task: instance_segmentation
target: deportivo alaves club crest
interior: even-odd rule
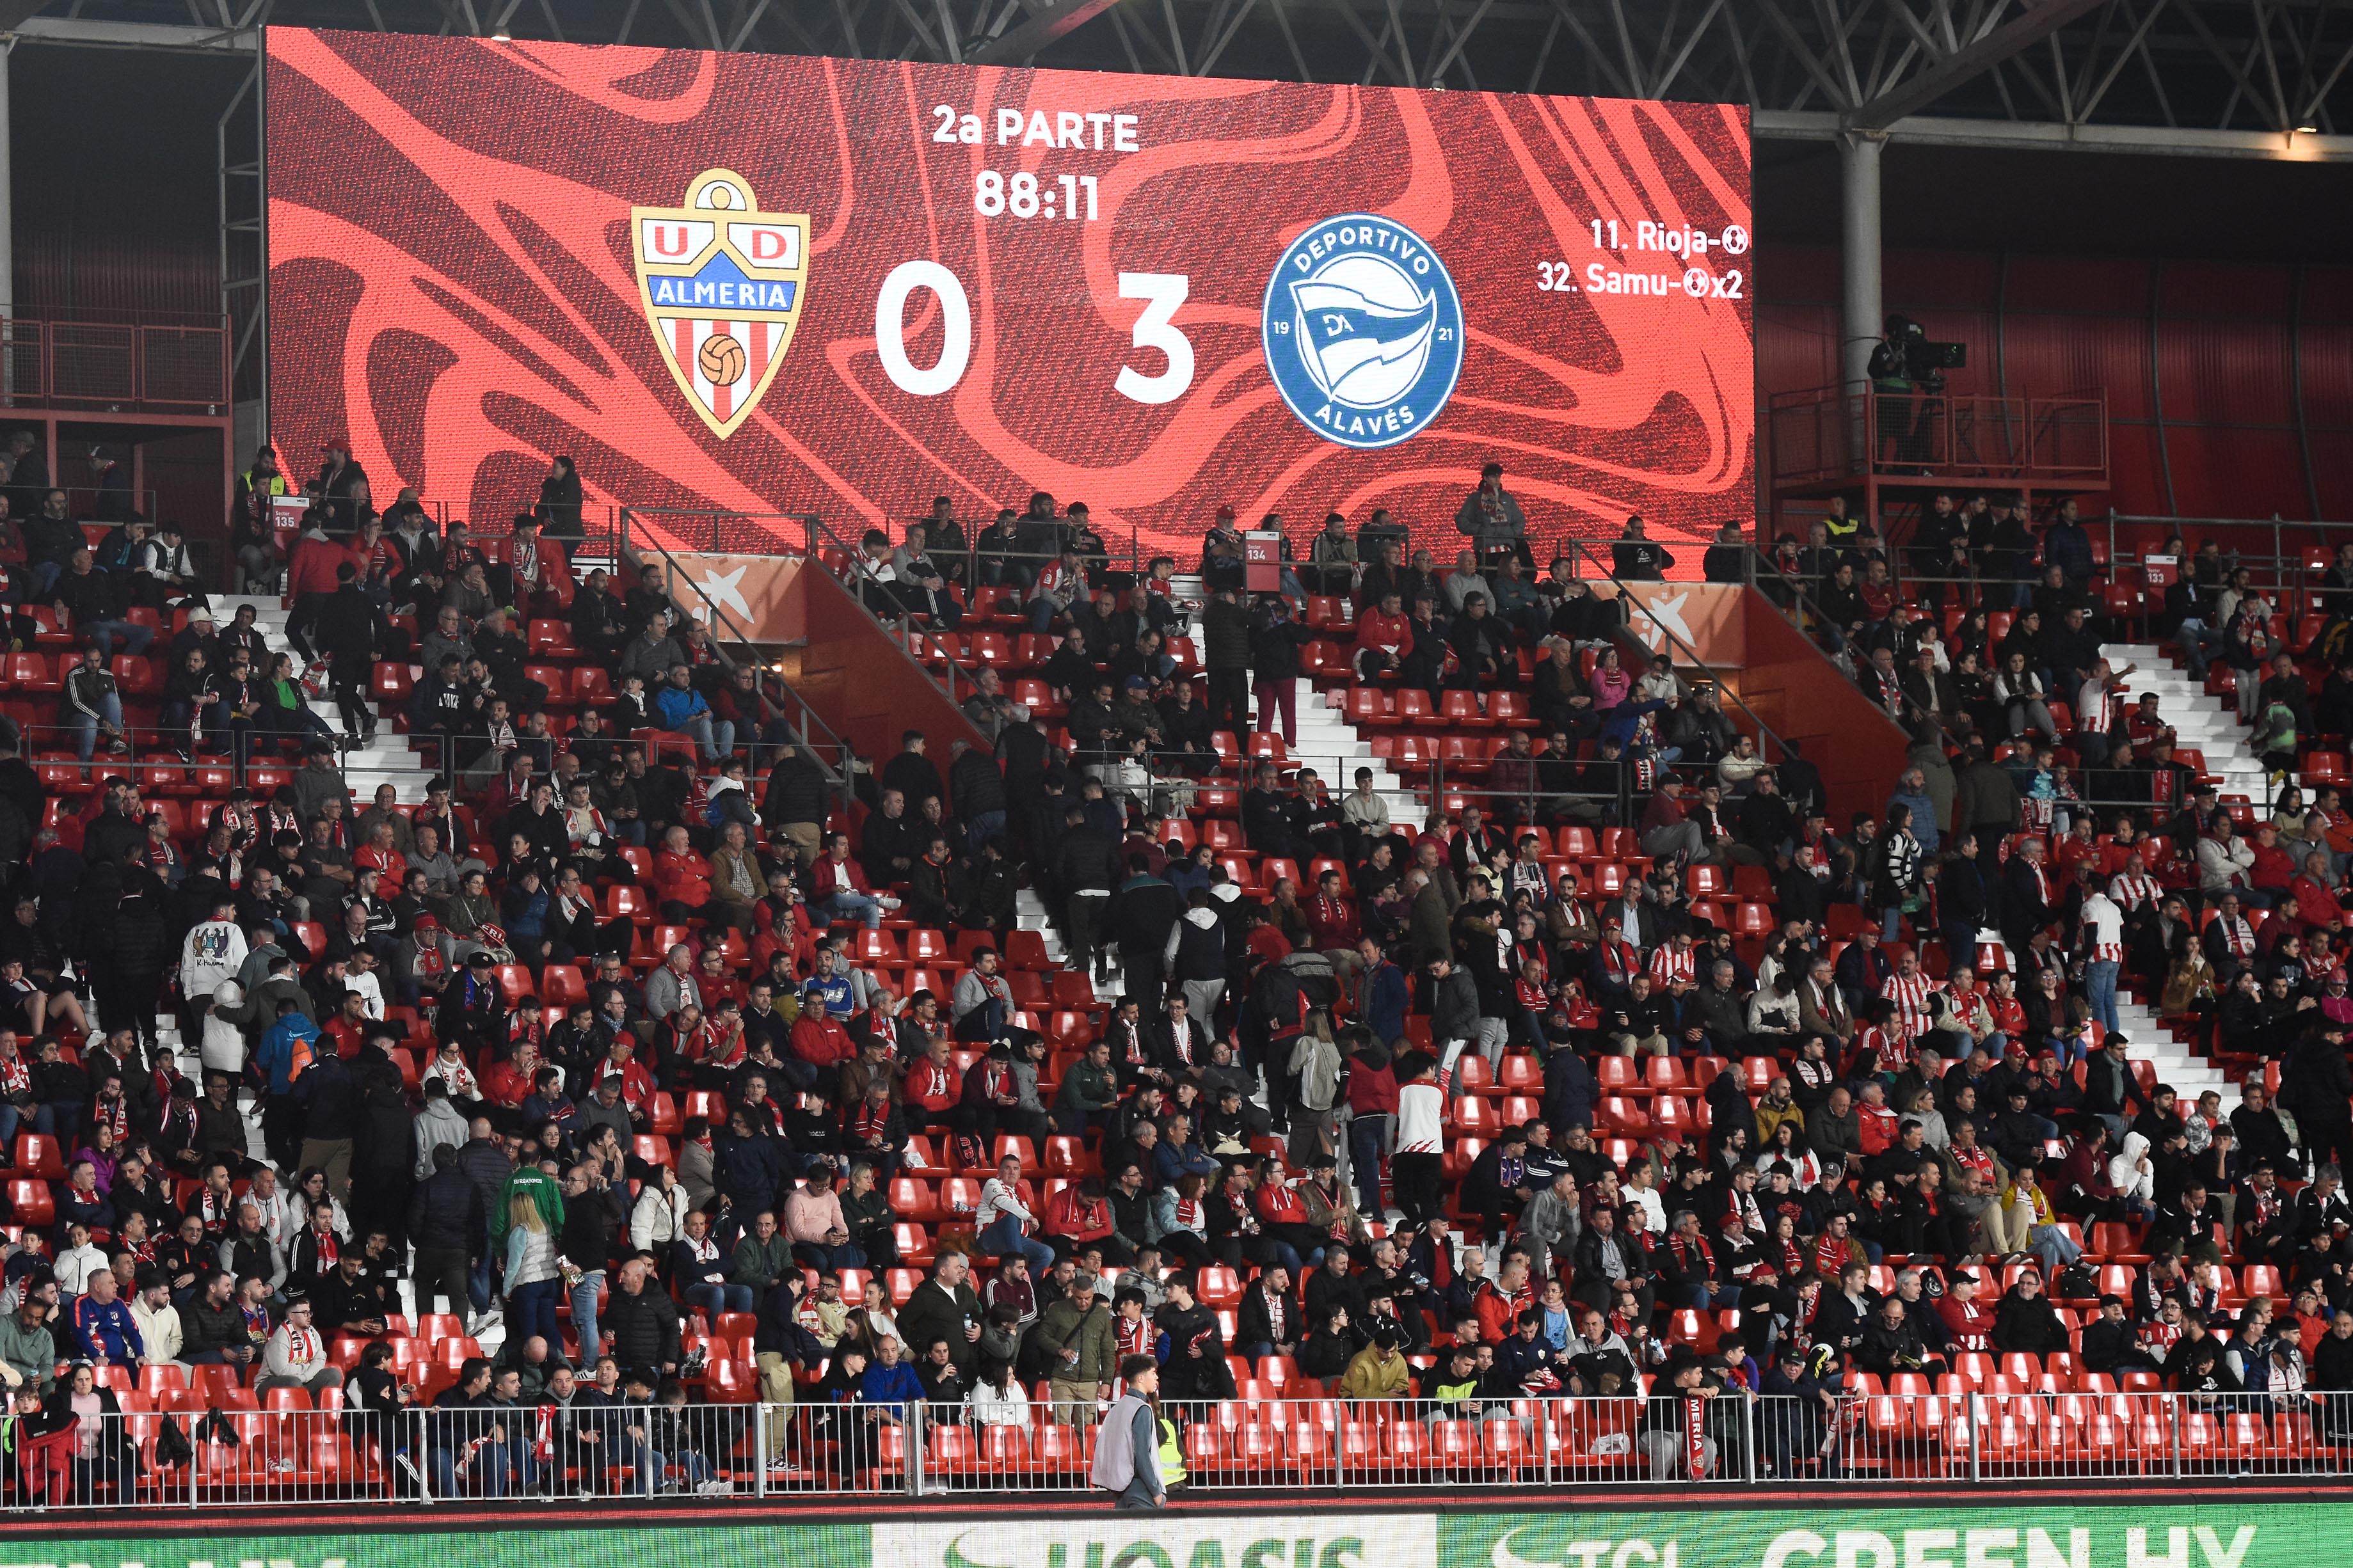
[[[807,282],[807,215],[761,212],[748,181],[729,169],[705,170],[690,184],[681,207],[632,207],[632,246],[644,309],[665,362],[682,395],[717,437],[725,439],[738,428],[766,393],[791,343]]]

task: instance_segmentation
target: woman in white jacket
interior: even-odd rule
[[[1018,1380],[1010,1363],[1000,1361],[986,1367],[966,1399],[970,1423],[977,1426],[1026,1426],[1030,1423],[1030,1398]]]
[[[671,1245],[684,1236],[684,1220],[691,1206],[687,1193],[671,1166],[664,1164],[655,1166],[655,1179],[643,1183],[631,1212],[629,1232],[632,1247],[639,1251],[652,1251],[658,1258],[667,1258]]]
[[[2011,652],[1994,680],[1994,698],[2007,709],[2009,738],[2015,740],[2024,737],[2030,731],[2050,737],[2056,732],[2046,701],[2046,694],[2037,676],[2027,666],[2023,652]]]

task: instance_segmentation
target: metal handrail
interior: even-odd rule
[[[818,535],[844,554],[857,576],[849,596],[886,637],[892,637],[906,657],[955,704],[962,706],[956,685],[963,673],[955,650],[926,628],[916,626],[913,613],[902,606],[895,617],[896,630],[869,602],[864,588],[871,585],[895,599],[890,584],[875,575],[860,547],[845,541],[815,514],[795,514],[807,530],[807,557],[821,560]]]
[[[967,586],[976,575],[981,552],[976,542],[979,534],[997,521],[993,515],[982,522],[960,518],[952,519],[966,541],[962,550],[945,552],[965,561]],[[1124,571],[1140,575],[1145,569],[1149,559],[1143,553],[1138,528],[1130,522]],[[932,529],[934,521],[926,515],[897,520],[885,518],[881,525],[887,535],[894,521],[900,529],[900,542],[903,542],[906,528],[917,526]],[[1038,552],[989,551],[990,559],[1044,561],[1055,557]],[[1106,569],[1119,569],[1107,541],[1104,559]],[[942,554],[938,543],[927,534],[926,543],[930,553]],[[1166,550],[1155,554],[1170,554]]]
[[[1686,666],[1697,669],[1713,681],[1720,696],[1728,696],[1736,706],[1755,726],[1761,746],[1767,741],[1780,749],[1785,761],[1789,747],[1740,696],[1728,679],[1706,663],[1691,644],[1653,617],[1652,625],[1657,633],[1683,656]],[[1589,542],[1581,539],[1564,540],[1574,545],[1578,555],[1593,563],[1606,579],[1618,587],[1630,606],[1635,602],[1628,596],[1628,584],[1615,574],[1614,564],[1605,565]],[[1649,658],[1654,652],[1631,632],[1630,626],[1622,623],[1615,635]]]
[[[1909,423],[1911,436],[1944,454],[1937,472],[1963,482],[2002,484],[2105,480],[2110,470],[2105,388],[2065,389],[2055,393],[2015,392],[1883,391],[1871,379],[1860,378],[1771,395],[1765,417],[1769,440],[1781,415],[1834,408],[1848,438],[1839,443],[1839,456],[1813,468],[1798,468],[1783,475],[1784,479],[1814,479],[1918,472],[1922,460],[1919,456],[1883,455],[1890,436],[1881,416],[1883,403],[1899,401],[1920,411]],[[2095,462],[2063,462],[2052,450],[2063,412],[2069,408],[2098,410],[2098,454]],[[2019,447],[1987,458],[1966,449],[1979,410],[1996,414],[2006,442]]]
[[[1167,1399],[1158,1412],[1189,1455],[1187,1490],[1239,1509],[1295,1506],[1303,1493],[1420,1498],[1472,1492],[1561,1509],[1545,1494],[1610,1488],[1669,1507],[1708,1492],[1811,1482],[1813,1498],[1901,1498],[1926,1489],[2094,1482],[2117,1496],[2177,1494],[2185,1479],[2302,1487],[2313,1500],[2344,1495],[2353,1469],[2341,1433],[2343,1390],[2216,1394],[2114,1387],[2134,1373],[2098,1373],[2109,1386],[2028,1392],[1989,1370],[1944,1375],[1940,1392],[1879,1392],[1876,1378],[1810,1397],[1729,1387],[1683,1405],[1646,1361],[1633,1394],[1462,1399],[1351,1397],[1326,1386],[1235,1411],[1236,1401]],[[921,1500],[955,1494],[1001,1508],[1018,1496],[1038,1506],[1103,1500],[1089,1478],[1086,1434],[1103,1408],[1092,1385],[1061,1401],[1049,1390],[993,1419],[968,1402],[829,1402],[817,1387],[785,1404],[714,1398],[721,1365],[737,1388],[754,1374],[740,1363],[720,1363],[696,1401],[662,1413],[670,1441],[618,1441],[580,1452],[573,1433],[615,1434],[601,1407],[558,1415],[556,1451],[542,1459],[533,1438],[540,1405],[426,1407],[457,1372],[423,1356],[406,1363],[407,1405],[393,1409],[239,1408],[206,1400],[87,1416],[92,1457],[69,1453],[64,1435],[26,1440],[1,1509],[97,1522],[99,1510],[303,1511],[335,1506],[391,1510],[429,1525],[435,1508],[500,1500],[515,1512],[557,1505],[592,1525],[599,1507],[619,1519],[646,1508],[704,1510],[715,1492],[735,1507],[834,1498]],[[162,1458],[152,1429],[169,1423],[191,1448],[185,1458]],[[2153,1359],[2137,1349],[2130,1364],[2146,1373]]]
[[[849,746],[816,714],[814,708],[776,671],[763,670],[754,659],[754,689],[764,713],[785,721],[797,733],[798,745],[825,771],[829,787],[846,792],[852,752]],[[674,556],[656,540],[648,538],[643,542],[663,559],[672,586],[684,580],[701,600],[714,627],[723,628],[742,647],[755,649],[758,641],[729,617],[723,608],[697,584],[687,578]],[[634,570],[639,570],[642,559],[630,544],[628,526],[635,514],[626,506],[619,510],[616,538],[616,554]],[[765,683],[770,677],[779,683],[799,709],[797,717],[771,700]],[[714,637],[714,648],[723,666],[732,674],[739,667]],[[839,769],[827,761],[827,751],[841,760]],[[823,752],[811,730],[822,736]]]

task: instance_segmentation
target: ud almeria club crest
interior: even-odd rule
[[[723,439],[734,432],[765,395],[790,345],[807,283],[807,215],[760,212],[747,181],[729,169],[712,169],[694,178],[680,208],[633,207],[631,238],[644,307],[657,342],[677,384],[715,435]]]

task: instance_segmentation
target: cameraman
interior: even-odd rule
[[[1867,369],[1881,421],[1881,439],[1894,438],[1895,462],[1910,466],[1926,462],[1928,453],[1928,405],[1920,393],[1933,397],[1943,390],[1942,377],[1920,363],[1926,337],[1921,326],[1898,313],[1886,317],[1882,338],[1870,355]]]

